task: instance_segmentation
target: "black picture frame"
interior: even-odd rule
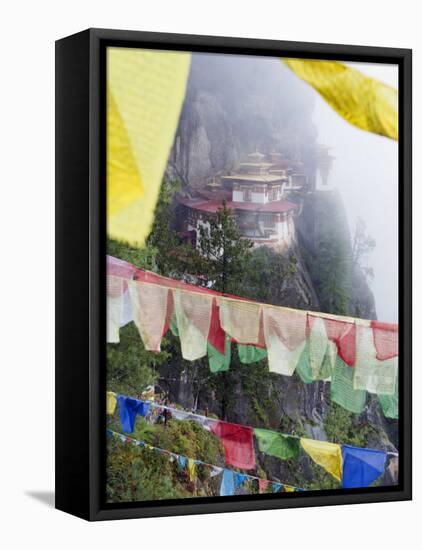
[[[412,289],[411,260],[412,65],[412,53],[410,49],[324,44],[98,29],[90,29],[56,41],[56,508],[88,520],[101,520],[329,505],[409,500],[412,496],[411,308]],[[105,479],[105,257],[105,51],[107,46],[133,47],[264,56],[281,56],[399,64],[399,351],[400,355],[399,384],[400,469],[398,486],[346,490],[309,491],[304,493],[253,495],[245,497],[223,497],[106,505],[104,495]]]

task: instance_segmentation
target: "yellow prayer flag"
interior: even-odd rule
[[[151,229],[156,202],[177,126],[184,97],[190,62],[190,53],[124,48],[109,48],[107,62],[107,229],[108,235],[136,246],[142,246]]]
[[[284,491],[287,492],[293,492],[295,491],[294,487],[293,487],[286,485],[284,487]]]
[[[188,472],[188,476],[190,481],[194,481],[195,477],[196,467],[194,460],[189,458],[188,461],[187,468]]]
[[[305,438],[301,438],[300,441],[303,448],[306,452],[313,460],[316,463],[324,468],[329,473],[339,481],[342,479],[342,454],[340,445],[328,442],[309,439]]]
[[[114,414],[115,408],[116,408],[117,400],[114,392],[109,391],[107,392],[106,409],[106,415],[110,415]]]
[[[349,122],[361,129],[397,140],[398,136],[398,90],[366,75],[355,69],[336,61],[284,58],[284,63],[298,76],[313,87],[327,102],[335,111]]]

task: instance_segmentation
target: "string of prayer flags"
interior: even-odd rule
[[[336,61],[289,58],[283,58],[284,62],[296,75],[314,88],[335,111],[347,121],[360,129],[396,140],[398,139],[398,90],[377,80],[367,76],[361,72],[342,63]]]
[[[120,395],[117,395],[117,403],[119,408],[120,418],[122,429],[125,433],[132,433],[134,430],[136,418],[137,415],[143,416],[145,417],[149,411],[150,405],[149,403],[141,401],[137,399]]]
[[[367,487],[377,479],[384,473],[386,458],[386,453],[383,451],[359,448],[348,445],[342,445],[343,461],[343,469],[342,488],[352,488]]]
[[[199,293],[195,294],[177,290],[173,290],[174,305],[183,359],[192,361],[201,358],[207,354],[207,345],[208,337],[211,321],[212,296]]]
[[[211,432],[218,437],[219,437],[223,445],[226,463],[240,469],[250,470],[256,468],[253,441],[253,430],[251,427],[234,424],[222,421],[218,421],[211,426]]]
[[[106,414],[108,415],[112,415],[114,414],[117,403],[116,395],[113,391],[108,391],[106,395]]]
[[[298,310],[294,310],[270,307],[263,307],[263,320],[265,340],[268,354],[269,371],[290,376],[293,374],[305,346],[306,340],[306,312]]]
[[[301,438],[300,442],[303,448],[312,459],[316,463],[321,466],[337,480],[340,482],[342,478],[342,454],[340,445],[323,441],[319,441],[305,438]]]
[[[300,455],[300,443],[299,439],[266,429],[262,429],[254,428],[254,434],[258,441],[259,450],[266,454],[283,460],[294,459],[298,459]]]
[[[180,340],[182,355],[186,360],[195,360],[207,355],[211,373],[226,372],[230,367],[232,343],[237,344],[240,363],[250,364],[268,357],[269,371],[291,376],[296,371],[303,382],[309,383],[321,380],[331,382],[331,400],[357,415],[365,409],[367,392],[377,394],[384,415],[390,418],[398,418],[398,325],[304,311],[257,303],[188,284],[138,269],[127,262],[108,256],[107,295],[107,342],[119,343],[119,328],[133,319],[146,349],[159,352],[161,340],[169,328]]]
[[[262,428],[253,428],[237,424],[233,424],[172,407],[151,402],[143,404],[160,412],[164,410],[168,411],[169,417],[184,421],[194,421],[202,426],[205,430],[210,431],[220,439],[223,445],[226,464],[245,469],[255,469],[255,463],[254,448],[252,434],[256,437],[260,452],[284,460],[292,459],[299,460],[302,447],[313,460],[340,481],[344,475],[343,468],[343,462],[346,455],[344,448],[350,454],[352,448],[354,456],[350,461],[349,477],[357,476],[352,472],[357,469],[355,464],[358,458],[374,467],[372,463],[380,454],[387,452],[370,449],[364,449],[285,434]],[[193,460],[189,465],[183,457],[180,462],[181,467],[190,469],[190,477],[193,477],[193,466],[202,462]],[[244,481],[254,476],[251,476],[239,472],[235,479],[235,488],[242,485]],[[344,373],[354,372],[337,356],[336,362],[343,369]],[[144,407],[137,414],[148,415],[148,419],[152,420],[148,407]],[[365,473],[361,475],[370,475],[364,472],[367,465],[363,464],[358,467]],[[136,404],[139,400],[128,398],[135,403],[131,410],[136,409]],[[114,396],[114,392],[107,392],[107,398]],[[333,381],[335,386],[335,375]],[[217,471],[212,475],[217,475]]]

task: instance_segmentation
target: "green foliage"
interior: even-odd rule
[[[169,356],[168,352],[153,353],[144,349],[138,330],[133,322],[120,329],[120,344],[107,344],[107,386],[109,390],[128,395],[137,395],[143,391],[149,385],[154,383],[158,378],[157,368],[168,360]]]
[[[352,261],[351,254],[350,237],[344,218],[345,214],[341,208],[341,201],[337,195],[324,192],[320,194],[316,193],[312,195],[312,206],[313,214],[317,220],[317,228],[314,238],[314,247],[305,249],[303,255],[307,269],[310,275],[319,299],[321,310],[327,313],[348,315],[351,290]]]
[[[369,423],[365,423],[361,417],[356,417],[356,415],[344,409],[332,401],[331,406],[324,425],[327,436],[329,440],[335,443],[341,443],[353,445],[359,447],[366,447],[368,442],[368,437],[374,431]]]
[[[152,247],[136,248],[128,244],[108,238],[107,243],[107,254],[131,263],[140,268],[152,271],[156,271],[156,262],[158,251],[156,247],[150,246]]]
[[[207,278],[213,282],[213,288],[220,291],[234,294],[239,292],[243,275],[250,259],[250,251],[253,245],[248,239],[242,239],[233,213],[227,206],[224,200],[222,207],[215,216],[209,218],[208,225],[199,225],[199,248],[201,256],[205,261],[206,273]]]
[[[289,279],[295,275],[297,268],[297,258],[293,255],[286,256],[268,247],[258,247],[252,251],[251,256],[246,269],[243,270],[242,281],[242,285],[243,296],[259,301],[279,305],[283,304],[286,297],[283,289]]]
[[[119,502],[135,500],[149,500],[167,498],[185,498],[191,496],[212,496],[218,494],[218,486],[210,476],[209,470],[203,466],[197,465],[197,478],[193,483],[188,480],[186,471],[179,468],[176,462],[169,462],[169,457],[148,449],[142,448],[129,443],[124,444],[114,438],[108,441],[107,496],[110,501]],[[170,450],[185,457],[198,459],[208,463],[224,465],[223,451],[219,440],[194,422],[171,419],[167,424],[150,424],[138,417],[133,437],[155,447]],[[119,431],[117,413],[110,424],[111,429]]]

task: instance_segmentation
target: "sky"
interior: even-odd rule
[[[376,246],[366,262],[374,271],[374,276],[371,286],[375,299],[378,319],[387,322],[397,322],[398,318],[398,145],[396,141],[366,132],[351,125],[343,119],[315,92],[316,100],[313,119],[318,129],[318,142],[332,148],[330,152],[335,158],[329,181],[334,184],[341,194],[345,205],[350,229],[353,234],[357,218],[362,218],[366,223],[367,233],[376,240]],[[357,63],[347,63],[364,73],[394,87],[398,87],[398,69],[396,65]]]

